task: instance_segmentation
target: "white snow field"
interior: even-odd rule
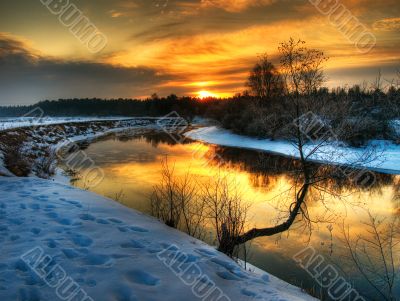
[[[309,158],[314,161],[324,163],[352,165],[390,174],[400,174],[400,146],[388,141],[371,141],[369,147],[370,151],[366,152],[366,148],[340,147],[336,145],[325,145]],[[299,153],[295,146],[288,141],[281,140],[259,139],[235,134],[229,131],[216,126],[209,126],[193,130],[185,133],[185,136],[191,139],[217,145],[265,151],[292,157],[299,158]],[[306,146],[306,154],[310,152],[315,146],[311,144]]]
[[[0,185],[0,301],[27,300],[86,300],[148,301],[153,300],[205,300],[209,301],[244,300],[316,300],[290,285],[266,273],[255,274],[245,271],[234,262],[208,245],[183,233],[168,227],[155,219],[125,207],[115,202],[86,191],[80,190],[51,181],[32,178],[9,178],[1,177]],[[212,295],[202,296],[206,292]]]
[[[25,127],[56,124],[69,123],[82,123],[92,121],[113,121],[133,119],[132,117],[45,117],[41,118],[37,117],[0,117],[0,130],[5,130],[18,128]]]
[[[70,123],[72,122],[76,123],[80,123],[92,121],[113,121],[135,119],[131,117],[50,117],[44,116],[46,117],[0,117],[0,130],[8,130],[18,128],[33,126],[45,125],[54,124]]]

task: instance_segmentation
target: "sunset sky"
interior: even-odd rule
[[[371,52],[363,54],[341,34],[339,30],[307,0],[139,0],[71,0],[109,40],[102,52],[93,54],[38,0],[0,0],[0,105],[27,104],[46,99],[81,97],[123,98],[132,97],[146,97],[155,92],[162,96],[170,94],[201,96],[213,95],[223,97],[243,91],[250,67],[256,62],[258,54],[267,52],[274,62],[278,64],[277,51],[278,44],[292,37],[306,40],[308,46],[323,50],[330,59],[326,64],[328,87],[372,81],[381,69],[384,80],[392,80],[400,66],[400,0],[338,0],[373,33],[378,42]]]

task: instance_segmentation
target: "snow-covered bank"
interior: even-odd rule
[[[195,266],[201,271],[201,275],[208,276],[210,281],[205,283],[213,283],[231,300],[315,300],[298,289],[267,274],[259,275],[246,272],[224,255],[204,243],[168,227],[152,218],[125,207],[115,202],[85,191],[79,190],[50,181],[30,178],[0,178],[0,300],[57,300],[56,289],[49,286],[20,258],[23,254],[35,248],[39,248],[52,259],[52,263],[58,265],[94,300],[199,300],[208,298],[197,298],[192,291],[193,285],[186,285],[162,260],[166,250],[176,250],[176,245],[185,257],[179,257],[175,269],[179,266],[179,271]],[[221,298],[217,300],[222,301],[230,300]]]
[[[311,160],[319,162],[337,164],[353,164],[381,172],[393,174],[400,174],[400,145],[396,145],[388,141],[375,141],[370,143],[374,153],[373,160],[366,160],[362,163],[365,153],[365,149],[360,148],[329,146],[325,146],[317,153],[309,157]],[[299,158],[299,153],[293,144],[287,141],[279,140],[273,141],[269,139],[260,139],[238,135],[224,129],[213,126],[196,129],[185,133],[185,136],[191,139],[201,141],[207,143],[231,147],[236,147],[269,152]],[[312,145],[306,146],[310,150],[314,149]]]
[[[26,126],[0,131],[0,175],[10,176],[11,169],[7,170],[3,159],[14,153],[19,153],[20,157],[27,158],[29,165],[31,165],[33,174],[38,175],[37,168],[37,161],[49,156],[50,151],[69,144],[85,141],[90,142],[98,138],[108,134],[122,132],[126,130],[137,131],[156,129],[160,130],[160,125],[167,128],[170,124],[174,124],[174,118],[165,118],[161,120],[157,118],[146,117],[140,118],[133,118],[121,120],[85,121],[51,124],[47,123],[43,125],[33,126]],[[16,160],[8,160],[8,162]]]
[[[113,121],[128,120],[133,118],[127,117],[45,117],[41,118],[29,117],[0,117],[0,130],[6,130],[18,128],[35,126],[46,125],[52,125],[66,123],[81,123],[93,121]]]

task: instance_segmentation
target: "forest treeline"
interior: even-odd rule
[[[210,98],[202,99],[191,97],[178,97],[174,95],[163,97],[154,96],[146,100],[130,99],[63,99],[50,101],[46,100],[30,106],[18,106],[0,107],[0,117],[14,117],[29,116],[31,112],[35,112],[34,108],[40,108],[48,116],[164,116],[174,111],[191,121],[196,116],[211,118],[221,123],[222,126],[237,133],[264,138],[279,139],[284,133],[285,125],[293,120],[289,111],[290,105],[283,95],[266,100],[257,96],[244,93],[230,98],[222,99]],[[349,141],[356,145],[361,144],[370,138],[379,138],[393,140],[398,139],[391,125],[392,120],[400,118],[400,90],[392,87],[385,91],[378,89],[370,89],[354,86],[350,88],[339,88],[332,90],[321,88],[307,96],[303,97],[303,101],[308,104],[310,111],[329,119],[334,127],[348,128],[337,132],[343,141]]]

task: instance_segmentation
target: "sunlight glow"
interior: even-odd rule
[[[208,91],[204,90],[197,92],[198,97],[200,98],[204,98],[215,97],[215,98],[219,97],[218,95]]]

